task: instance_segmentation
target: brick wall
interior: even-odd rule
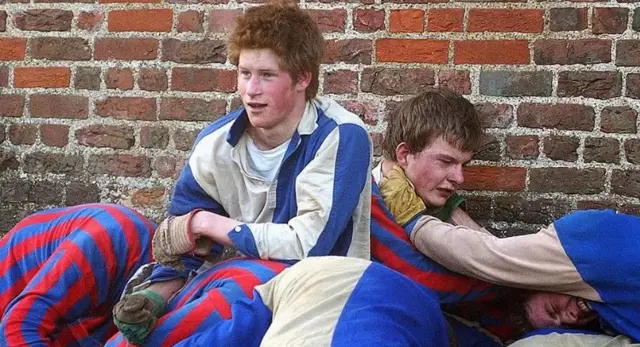
[[[381,0],[303,2],[317,20],[327,37],[327,53],[322,74],[321,91],[334,97],[365,120],[376,142],[385,126],[384,114],[400,100],[428,85],[447,86],[465,95],[477,105],[489,135],[487,144],[467,170],[465,188],[472,214],[497,230],[515,234],[548,222],[572,209],[605,206],[640,213],[640,139],[637,134],[640,105],[640,6],[632,1],[541,2]],[[238,105],[234,70],[227,61],[224,40],[233,18],[251,4],[227,0],[141,0],[136,3],[120,0],[15,0],[0,0],[0,231],[6,230],[19,218],[38,208],[106,200],[131,205],[157,220],[199,128]]]

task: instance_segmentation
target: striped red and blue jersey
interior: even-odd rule
[[[435,293],[440,303],[445,307],[454,307],[462,303],[467,307],[483,308],[486,312],[487,316],[473,315],[480,320],[483,327],[502,339],[510,339],[515,332],[514,328],[506,322],[507,314],[494,309],[493,301],[499,301],[506,292],[502,287],[494,285],[453,272],[427,257],[415,248],[410,240],[408,231],[398,224],[383,200],[378,186],[374,181],[372,185],[371,252],[372,260],[383,264],[407,276]],[[465,310],[456,310],[456,313],[461,313]]]
[[[170,347],[183,340],[210,330],[220,325],[225,325],[232,321],[244,318],[234,316],[232,304],[242,299],[252,300],[254,295],[254,287],[269,281],[289,265],[279,262],[245,258],[235,258],[218,264],[199,274],[187,283],[168,303],[166,313],[157,321],[151,334],[147,337],[143,346],[165,346]],[[116,347],[132,346],[121,333],[117,333],[108,342],[106,346]],[[242,332],[247,335],[253,332]],[[261,321],[261,325],[269,322]]]
[[[126,283],[140,265],[151,262],[151,240],[156,226],[143,216],[129,208],[112,204],[89,204],[41,211],[21,221],[0,240],[0,311],[2,318],[0,325],[0,346],[98,346],[105,342],[116,330],[112,322],[111,311],[113,305],[118,301]]]

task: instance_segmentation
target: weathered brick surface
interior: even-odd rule
[[[14,21],[16,27],[22,30],[45,31],[66,31],[70,29],[73,16],[73,12],[68,10],[46,9],[34,9],[15,14]]]
[[[538,136],[530,135],[525,135],[521,136],[511,136],[507,137],[506,141],[507,145],[507,152],[510,158],[515,159],[534,159],[538,157],[539,153],[539,141]]]
[[[129,149],[134,145],[135,141],[133,128],[129,127],[102,125],[90,125],[81,128],[75,131],[75,136],[77,140],[78,144],[90,147],[104,147],[118,149]]]
[[[40,124],[40,138],[43,144],[52,147],[65,147],[68,143],[69,129],[71,128],[67,125],[55,124]]]
[[[619,150],[620,144],[617,139],[609,138],[586,138],[585,140],[583,157],[585,162],[615,163],[619,162]]]
[[[520,126],[534,128],[552,128],[566,130],[593,130],[595,119],[595,113],[592,107],[576,104],[558,104],[552,105],[544,104],[524,103],[519,106],[517,111],[518,115],[518,122]]]
[[[373,139],[375,160],[381,155],[380,145],[389,113],[403,100],[431,86],[445,87],[465,95],[475,106],[486,133],[468,169],[463,189],[473,190],[467,204],[473,216],[498,235],[517,235],[532,231],[575,208],[608,207],[640,214],[640,141],[637,136],[640,93],[640,9],[633,0],[570,2],[507,0],[378,0],[309,0],[299,5],[316,19],[326,39],[325,54],[319,76],[320,89],[363,120]],[[243,105],[237,93],[237,73],[228,60],[225,41],[236,17],[249,7],[267,0],[0,0],[0,230],[36,208],[104,201],[131,205],[154,218],[163,217],[170,194],[199,130],[227,112]]]
[[[30,41],[30,56],[36,59],[59,60],[91,60],[91,49],[88,40],[80,38],[64,38],[44,37],[42,38],[35,38]]]
[[[615,106],[604,107],[601,112],[600,121],[601,131],[608,133],[636,133],[637,131],[636,121],[637,121],[638,112],[632,108],[627,106],[616,107]]]
[[[571,71],[569,72],[560,72],[558,80],[558,96],[575,97],[584,96],[582,97],[601,99],[609,99],[621,95],[621,74],[617,72],[607,72],[585,71],[575,72]]]
[[[550,22],[549,26],[551,31],[579,31],[587,29],[588,21],[588,8],[552,8],[550,11]]]
[[[162,98],[160,105],[159,119],[190,121],[211,121],[225,114],[226,108],[226,101],[222,100],[212,100],[208,101],[200,99],[178,98]]]
[[[31,116],[35,117],[50,118],[60,118],[83,119],[88,117],[88,97],[69,95],[45,94],[37,94],[30,97],[30,105],[29,109]]]
[[[547,158],[555,160],[560,160],[570,162],[575,162],[578,158],[577,150],[580,144],[579,138],[567,136],[550,136],[545,138],[543,144],[543,150]]]
[[[36,152],[34,153],[30,153],[25,155],[23,166],[23,170],[28,173],[41,173],[45,172],[60,173],[74,173],[82,171],[83,161],[83,157],[79,155],[67,155],[59,153],[52,153]]]

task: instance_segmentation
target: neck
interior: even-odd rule
[[[387,159],[383,159],[382,162],[382,168],[381,166],[382,175],[385,176],[391,171],[396,164],[396,163],[392,161]]]
[[[254,127],[250,125],[247,132],[257,147],[261,150],[268,150],[276,147],[291,139],[299,124],[306,108],[306,100],[303,98],[301,102],[297,102],[290,111],[289,114],[284,121],[271,128],[262,128]]]

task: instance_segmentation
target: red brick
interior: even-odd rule
[[[6,11],[0,11],[0,32],[2,32],[6,31],[6,21],[7,15]]]
[[[168,86],[168,78],[166,72],[167,71],[163,69],[147,68],[141,68],[139,74],[139,78],[138,82],[140,89],[150,91],[162,91],[167,90]]]
[[[74,84],[75,88],[79,90],[83,89],[88,90],[99,90],[101,81],[101,69],[98,67],[78,67],[76,71]]]
[[[563,130],[569,130],[592,131],[595,123],[595,113],[592,107],[578,104],[550,104],[522,103],[518,108],[518,125],[522,127],[537,128],[547,128]]]
[[[145,126],[140,129],[140,146],[147,148],[153,148],[164,149],[167,147],[169,139],[169,133],[166,127],[155,127]]]
[[[344,32],[346,24],[346,15],[347,13],[345,9],[335,9],[331,10],[307,10],[310,15],[316,22],[321,31],[325,33],[332,32]]]
[[[348,64],[364,64],[369,65],[372,61],[373,42],[371,40],[357,39],[350,39],[348,40],[327,40],[325,50],[324,63],[329,63],[344,62]]]
[[[99,24],[101,24],[104,18],[104,12],[100,11],[83,11],[78,14],[77,28],[84,30],[90,30],[99,29]]]
[[[125,4],[134,3],[159,3],[162,1],[160,0],[99,0],[99,3],[103,4],[112,3],[121,3]]]
[[[636,164],[640,164],[640,139],[629,139],[624,142],[624,148],[626,159],[629,163]]]
[[[243,12],[240,10],[231,10],[221,9],[219,10],[212,10],[209,14],[210,31],[213,33],[228,33],[232,29],[236,18]]]
[[[438,73],[439,85],[443,87],[447,88],[460,94],[470,94],[471,90],[471,83],[470,78],[469,71],[465,70],[445,70]]]
[[[198,130],[192,130],[176,129],[173,134],[173,139],[175,147],[178,150],[185,151],[189,151],[192,147],[198,134]]]
[[[4,66],[0,66],[0,87],[7,87],[8,85],[9,71],[8,67]]]
[[[585,163],[593,162],[608,163],[619,163],[620,160],[619,155],[619,150],[620,144],[618,140],[613,138],[598,138],[588,137],[585,139],[583,155]]]
[[[129,68],[120,69],[116,68],[109,68],[107,72],[106,79],[106,87],[110,89],[115,89],[128,90],[133,89],[134,83],[132,70]]]
[[[428,19],[427,24],[427,31],[432,32],[463,32],[464,9],[430,9],[427,15]]]
[[[483,128],[507,128],[513,123],[514,119],[513,105],[503,104],[485,103],[475,104],[476,113],[478,113]]]
[[[550,11],[550,31],[580,31],[588,28],[588,8],[552,8]]]
[[[186,163],[186,159],[182,157],[178,158],[169,156],[160,156],[156,158],[153,164],[153,170],[157,172],[160,177],[177,179],[179,175]]]
[[[194,10],[189,10],[180,13],[177,18],[177,32],[203,32],[203,28],[204,16],[203,12],[198,11]]]
[[[544,139],[543,150],[547,158],[554,160],[561,160],[571,162],[577,161],[578,157],[577,150],[579,146],[579,138],[568,136],[550,136]]]
[[[123,154],[114,154],[112,155],[91,155],[88,160],[89,164],[87,170],[92,174],[105,174],[114,176],[137,177],[150,177],[151,172],[150,167],[150,159],[146,157]]]
[[[511,159],[535,159],[539,156],[538,140],[538,136],[532,135],[524,135],[522,136],[508,136],[506,139],[507,149],[507,153]]]
[[[70,155],[63,153],[31,152],[25,155],[23,162],[23,170],[27,173],[39,173],[47,172],[63,174],[74,174],[81,173],[84,161],[82,155]]]
[[[34,9],[14,14],[14,23],[17,28],[22,30],[45,31],[68,31],[71,27],[71,22],[73,18],[73,12],[68,10],[48,9]]]
[[[393,10],[390,12],[389,23],[389,32],[423,32],[424,30],[425,15],[423,10],[413,9],[409,9],[407,10]]]
[[[328,94],[341,94],[358,93],[358,75],[356,71],[346,70],[338,70],[336,71],[331,71],[325,72],[324,76],[324,80],[323,93]]]
[[[448,60],[448,56],[449,42],[445,40],[411,39],[379,39],[376,43],[376,58],[378,62],[397,62],[412,63],[416,62],[438,64],[446,64]]]
[[[511,32],[540,33],[543,29],[543,19],[544,11],[531,9],[470,9],[469,14],[467,31],[472,32]]]
[[[378,124],[378,116],[377,107],[374,103],[356,100],[344,100],[339,102],[344,108],[360,117],[365,124],[374,125]]]
[[[160,105],[160,114],[159,119],[164,120],[198,121],[212,121],[225,114],[226,112],[226,100],[216,99],[208,101],[202,99],[180,98],[162,98]]]
[[[20,117],[23,115],[24,103],[24,95],[4,95],[0,94],[0,117]]]
[[[134,131],[133,128],[120,125],[89,125],[76,130],[75,134],[78,144],[91,147],[98,147],[120,149],[129,149],[134,145],[135,141]]]
[[[139,10],[113,10],[109,12],[108,19],[108,30],[112,32],[139,31],[144,32],[171,32],[173,12],[171,9],[141,9]]]
[[[454,64],[529,64],[530,60],[528,44],[527,40],[465,40],[454,42]]]
[[[65,147],[68,143],[69,125],[51,124],[40,124],[40,136],[42,143],[48,146],[55,147]]]
[[[547,168],[534,168],[530,169],[529,189],[533,192],[574,194],[596,194],[604,191],[605,175],[605,169],[597,168],[589,168],[585,169],[561,167],[551,167]]]
[[[557,95],[561,97],[576,97],[581,96],[589,98],[606,99],[617,97],[621,95],[622,80],[620,71],[562,71],[558,73],[557,91]]]
[[[95,45],[95,51],[94,58],[97,60],[152,60],[157,58],[158,52],[158,40],[149,38],[104,38],[102,39],[97,39]]]
[[[44,88],[60,88],[69,87],[70,83],[71,71],[69,67],[16,67],[14,70],[14,87],[19,88],[35,88],[39,87]]]
[[[31,145],[35,143],[37,136],[37,126],[33,124],[10,124],[8,131],[8,137],[11,143],[15,145],[20,145],[22,144]]]
[[[634,134],[638,131],[636,125],[638,113],[633,108],[626,106],[607,106],[601,112],[601,121],[600,123],[601,131],[607,133],[629,133]]]
[[[79,181],[72,181],[66,183],[66,193],[64,202],[66,206],[74,206],[82,204],[93,203],[100,202],[100,190],[97,184]]]
[[[435,74],[433,70],[425,68],[390,68],[378,67],[376,68],[365,68],[362,72],[360,88],[362,92],[371,93],[379,95],[395,95],[402,94],[407,95],[416,94],[422,91],[425,87],[434,85],[435,81]]]
[[[519,167],[500,167],[478,166],[464,167],[464,173],[465,181],[460,189],[469,190],[507,191],[521,191],[525,189],[526,173],[526,169]]]
[[[477,148],[473,154],[473,158],[477,160],[499,162],[501,158],[501,147],[500,145],[501,141],[495,135],[489,134],[484,134],[481,138],[481,144],[478,149]]]
[[[605,8],[596,8],[593,10],[592,27],[593,34],[617,34],[622,33],[626,30],[629,10],[626,8],[614,8],[609,7]]]
[[[87,39],[77,38],[39,37],[41,38],[32,38],[30,41],[30,56],[36,59],[59,60],[91,60],[91,48]]]
[[[53,118],[84,119],[88,118],[88,98],[83,96],[44,94],[38,94],[30,96],[30,113],[32,117]]]
[[[535,63],[540,65],[551,64],[560,64],[564,65],[577,64],[586,64],[607,63],[611,61],[611,40],[587,39],[549,40],[545,39],[535,40],[534,47],[534,57]]]
[[[171,89],[176,90],[200,92],[210,91],[229,92],[235,92],[237,83],[236,72],[232,70],[210,69],[180,68],[172,68],[172,82]]]
[[[133,206],[140,207],[151,207],[160,208],[164,207],[165,197],[165,187],[157,187],[155,188],[148,188],[134,189],[127,194],[131,197],[131,202]]]
[[[96,102],[96,113],[100,116],[118,119],[143,120],[156,120],[156,100],[152,98],[130,97],[108,97],[103,101]]]
[[[617,52],[616,57],[616,66],[640,66],[640,40],[620,40],[617,42],[616,49]]]
[[[180,63],[195,64],[203,64],[215,62],[218,63],[224,63],[226,60],[226,49],[225,42],[221,40],[209,40],[209,39],[194,41],[184,41],[171,38],[163,39],[162,61],[172,61]]]
[[[367,9],[355,9],[353,16],[353,24],[356,31],[367,33],[384,30],[385,26],[385,10]]]
[[[419,4],[438,3],[442,3],[449,2],[446,0],[382,0],[383,5],[384,4],[389,3],[410,4]]]
[[[25,59],[27,39],[25,38],[2,37],[0,40],[0,61],[23,60]]]

